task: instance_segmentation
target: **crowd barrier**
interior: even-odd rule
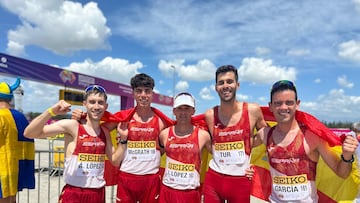
[[[35,150],[35,189],[25,189],[22,191],[18,192],[17,199],[17,203],[54,203],[58,202],[58,198],[64,185],[63,176],[64,159],[64,155],[63,148],[59,146],[53,146],[54,148],[49,147],[49,150]],[[116,186],[107,186],[106,189],[106,203],[116,203]],[[50,142],[49,146],[54,143]]]

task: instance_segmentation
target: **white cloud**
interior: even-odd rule
[[[265,55],[270,53],[271,51],[269,48],[265,47],[256,47],[255,50],[256,54],[259,55]]]
[[[26,112],[30,112],[27,110],[32,109],[40,109],[39,111],[43,111],[47,108],[54,104],[58,101],[59,89],[62,89],[63,87],[40,83],[38,82],[28,81],[22,80],[22,84],[24,88],[24,95],[22,101],[22,105],[25,113]],[[37,98],[35,103],[34,99]]]
[[[185,61],[184,59],[176,59],[171,61],[161,60],[159,61],[158,68],[162,74],[169,78],[170,78],[174,77],[174,73],[176,76],[179,67],[181,67]]]
[[[353,0],[353,2],[357,11],[360,12],[360,0]]]
[[[175,72],[176,76],[180,78],[181,80],[198,81],[207,81],[212,79],[215,77],[214,75],[216,68],[214,64],[210,61],[206,59],[201,60],[199,61],[194,65],[184,65],[185,61],[186,60],[176,59],[178,60],[170,61],[160,60],[159,65],[159,69],[162,73],[164,75],[168,77],[171,77],[175,68]]]
[[[139,69],[143,68],[143,64],[137,60],[135,63],[131,63],[127,60],[123,59],[109,57],[105,57],[104,59],[98,62],[94,62],[89,59],[82,62],[75,62],[70,64],[69,67],[63,68],[66,69],[85,74],[91,75],[116,82],[124,84],[129,85],[130,82],[130,78],[139,72]]]
[[[344,75],[337,78],[337,83],[342,87],[348,88],[352,88],[354,85],[354,83],[348,81],[346,76]]]
[[[295,68],[291,67],[281,67],[273,65],[272,60],[267,60],[259,58],[244,58],[240,67],[238,70],[239,78],[240,81],[247,81],[260,83],[264,83],[268,84],[281,79],[285,79],[295,81],[297,72]]]
[[[16,56],[19,56],[24,54],[25,46],[15,41],[13,41],[9,40],[7,46],[7,50],[6,50],[7,52]]]
[[[106,25],[106,19],[96,3],[90,2],[84,5],[76,2],[55,0],[53,1],[11,0],[13,1],[3,1],[1,4],[15,14],[19,15],[22,24],[19,25],[14,29],[8,31],[8,45],[7,50],[10,54],[17,55],[23,55],[26,46],[35,45],[51,51],[57,54],[66,55],[81,50],[88,50],[107,49],[110,45],[106,42],[112,31]]]
[[[193,65],[184,66],[180,66],[177,70],[178,76],[185,80],[196,81],[205,81],[213,79],[216,68],[214,64],[205,58],[204,60],[200,60],[197,64]]]
[[[266,97],[260,97],[258,98],[259,104],[264,104],[264,105],[268,103],[269,99]]]
[[[145,46],[150,47],[164,58],[185,58],[189,60],[197,60],[201,58],[215,59],[228,57],[229,53],[233,55],[251,56],[248,50],[255,50],[256,54],[271,54],[271,58],[278,57],[276,61],[287,61],[286,52],[296,47],[312,47],[311,51],[304,49],[289,51],[290,54],[302,55],[306,54],[310,58],[325,58],[327,53],[333,55],[333,50],[328,46],[340,41],[341,37],[338,33],[353,33],[352,27],[358,26],[352,4],[342,0],[332,1],[330,5],[326,0],[319,1],[315,4],[305,4],[300,1],[280,1],[274,6],[272,1],[260,1],[243,3],[243,1],[218,1],[210,3],[206,1],[200,1],[184,0],[175,4],[165,3],[161,0],[153,0],[140,10],[137,4],[121,10],[115,20],[117,25],[113,30],[114,34],[133,39]],[[218,9],[222,12],[212,12]]]
[[[215,98],[212,94],[211,88],[207,87],[205,87],[201,89],[199,93],[200,97],[202,98],[200,99],[209,100],[213,100]]]
[[[305,112],[310,112],[317,117],[322,118],[326,118],[327,121],[355,121],[359,120],[359,115],[353,112],[360,112],[360,96],[356,96],[346,95],[344,89],[333,89],[327,94],[319,96],[316,101],[312,102],[301,102],[300,106],[300,110],[307,111]]]
[[[249,100],[249,96],[248,95],[238,94],[236,96],[238,100],[243,101],[248,101]]]
[[[318,83],[316,84],[321,83],[321,79],[320,78],[316,78],[314,81],[314,83]]]
[[[359,41],[351,40],[340,44],[339,46],[339,50],[338,55],[343,58],[358,62],[360,62],[360,43]]]
[[[185,81],[178,81],[175,87],[176,90],[180,92],[185,91],[189,89],[189,83]]]
[[[308,55],[312,52],[310,50],[306,49],[292,49],[288,51],[287,54],[287,55],[294,56],[301,56]]]

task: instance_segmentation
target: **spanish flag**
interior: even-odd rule
[[[25,138],[23,134],[24,130],[29,123],[23,114],[13,109],[0,109],[0,161],[1,159],[0,168],[0,198],[4,198],[15,195],[19,191],[26,188],[31,189],[35,189],[34,164],[34,159],[35,153],[34,140],[32,139]]]

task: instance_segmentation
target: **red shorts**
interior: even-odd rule
[[[201,201],[201,194],[199,190],[200,189],[184,190],[180,190],[171,188],[163,184],[162,184],[160,188],[160,196],[159,203],[190,203],[188,202],[195,203],[200,203]]]
[[[221,174],[209,168],[206,174],[203,188],[204,196],[204,202],[209,203],[217,203],[226,201],[232,203],[249,203],[250,201],[251,181],[247,177],[243,176],[233,176]]]
[[[119,174],[117,189],[117,194],[116,203],[134,203],[138,201],[141,203],[156,203],[158,202],[160,186],[161,177],[159,173],[147,175],[136,175],[123,172],[120,171]]]
[[[105,203],[105,187],[99,188],[82,188],[66,184],[63,188],[61,193],[59,197],[59,203]]]

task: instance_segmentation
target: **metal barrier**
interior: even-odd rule
[[[58,202],[58,198],[64,185],[63,176],[62,177],[63,169],[63,155],[63,151],[58,149],[57,151],[49,150],[36,150],[35,155],[35,189],[26,189],[22,191],[18,192],[17,199],[17,203],[54,203]],[[116,186],[106,186],[106,203],[114,203],[116,199]]]

